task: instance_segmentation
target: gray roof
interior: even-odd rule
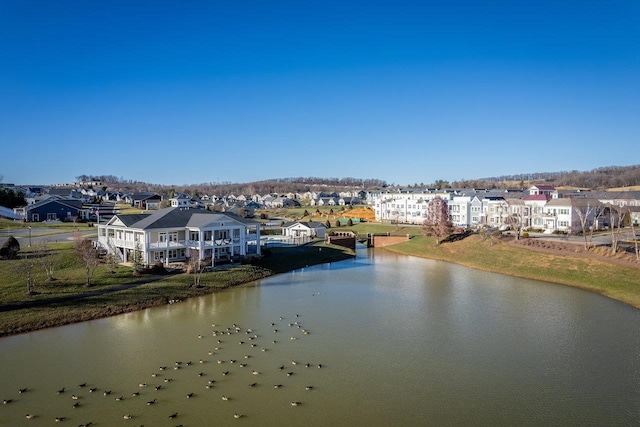
[[[181,228],[188,227],[201,228],[205,227],[213,222],[219,222],[232,221],[247,224],[255,223],[255,221],[247,221],[233,215],[201,210],[187,209],[174,207],[157,210],[150,214],[142,214],[122,215],[117,217],[129,228],[144,229]]]

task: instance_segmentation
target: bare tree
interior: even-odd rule
[[[76,239],[75,244],[75,249],[80,256],[84,264],[86,280],[85,287],[91,287],[91,280],[99,263],[99,254],[93,243],[90,239],[83,238],[81,239]]]
[[[587,251],[591,244],[591,240],[588,236],[588,232],[590,227],[592,230],[594,226],[593,224],[589,227],[588,225],[589,218],[594,214],[596,210],[594,206],[588,203],[583,206],[578,206],[574,205],[573,209],[579,220],[583,237],[584,237],[584,247]]]
[[[447,203],[441,197],[435,197],[428,205],[425,219],[422,226],[425,236],[434,236],[436,239],[436,244],[440,244],[441,239],[451,234],[453,228]]]
[[[59,261],[59,255],[57,252],[53,252],[50,247],[50,243],[49,239],[44,239],[39,242],[35,244],[35,251],[37,254],[37,258],[45,273],[47,277],[47,281],[55,281],[56,279],[54,273]]]
[[[109,250],[108,249],[108,254],[106,256],[107,265],[109,266],[109,272],[114,274],[117,267],[118,261],[117,249],[115,245],[111,239],[109,239],[107,243]]]
[[[205,267],[204,263],[200,259],[200,251],[196,249],[190,249],[190,255],[188,259],[188,269],[187,273],[193,275],[193,283],[192,287],[196,288],[200,286],[202,274],[204,271]]]
[[[510,227],[514,232],[514,239],[517,240],[521,237],[522,231],[526,225],[526,210],[530,208],[524,205],[521,201],[517,200],[509,202],[508,210],[510,208],[511,212],[507,217],[505,221]]]
[[[610,220],[611,240],[611,250],[612,254],[616,254],[618,250],[621,230],[622,225],[623,227],[624,210],[618,207],[610,206],[609,213]]]
[[[34,280],[36,277],[35,271],[36,265],[36,260],[33,251],[29,253],[22,253],[18,259],[14,261],[13,268],[16,273],[21,276],[25,278],[27,287],[26,295],[32,295],[36,294],[35,289]]]

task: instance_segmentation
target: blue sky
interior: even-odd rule
[[[61,1],[0,0],[0,173],[8,183],[43,184],[72,181],[81,174],[104,174],[157,184],[178,185],[211,182],[239,182],[299,176],[375,178],[397,184],[430,183],[440,178],[449,181],[519,173],[591,169],[602,166],[640,164],[640,1],[524,1],[182,1]]]

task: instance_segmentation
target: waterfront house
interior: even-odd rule
[[[326,232],[326,227],[324,224],[317,222],[294,222],[292,223],[285,223],[283,227],[283,235],[286,236],[296,238],[325,238]]]
[[[260,254],[260,223],[228,214],[193,209],[163,208],[148,214],[115,215],[106,224],[98,226],[98,244],[108,252],[116,254],[120,262],[133,262],[135,253],[139,251],[141,260],[144,265],[150,265],[160,262],[165,263],[184,262],[196,252],[200,260],[211,260],[211,263],[236,259],[252,254]]]

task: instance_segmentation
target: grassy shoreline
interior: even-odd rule
[[[199,287],[193,287],[193,275],[182,274],[134,277],[132,268],[119,266],[115,273],[109,273],[106,266],[102,265],[94,280],[94,285],[88,288],[83,287],[82,269],[74,258],[70,244],[61,244],[61,257],[64,268],[57,273],[58,280],[51,282],[40,281],[35,287],[39,294],[30,296],[25,295],[24,279],[7,267],[3,270],[6,280],[0,291],[0,336],[6,336],[121,314],[167,304],[171,301],[181,300],[213,293],[232,287],[247,284],[273,275],[313,265],[340,261],[354,257],[354,253],[348,249],[321,242],[294,248],[270,248],[271,254],[250,265],[235,265],[202,274]],[[3,267],[15,261],[3,261]]]
[[[385,247],[384,249],[396,253],[450,262],[480,270],[518,277],[543,281],[570,286],[593,292],[624,303],[640,310],[640,270],[636,268],[617,265],[604,258],[597,259],[566,254],[543,253],[523,247],[512,245],[504,241],[483,241],[477,234],[459,241],[436,245],[433,239],[420,236],[403,243]]]

